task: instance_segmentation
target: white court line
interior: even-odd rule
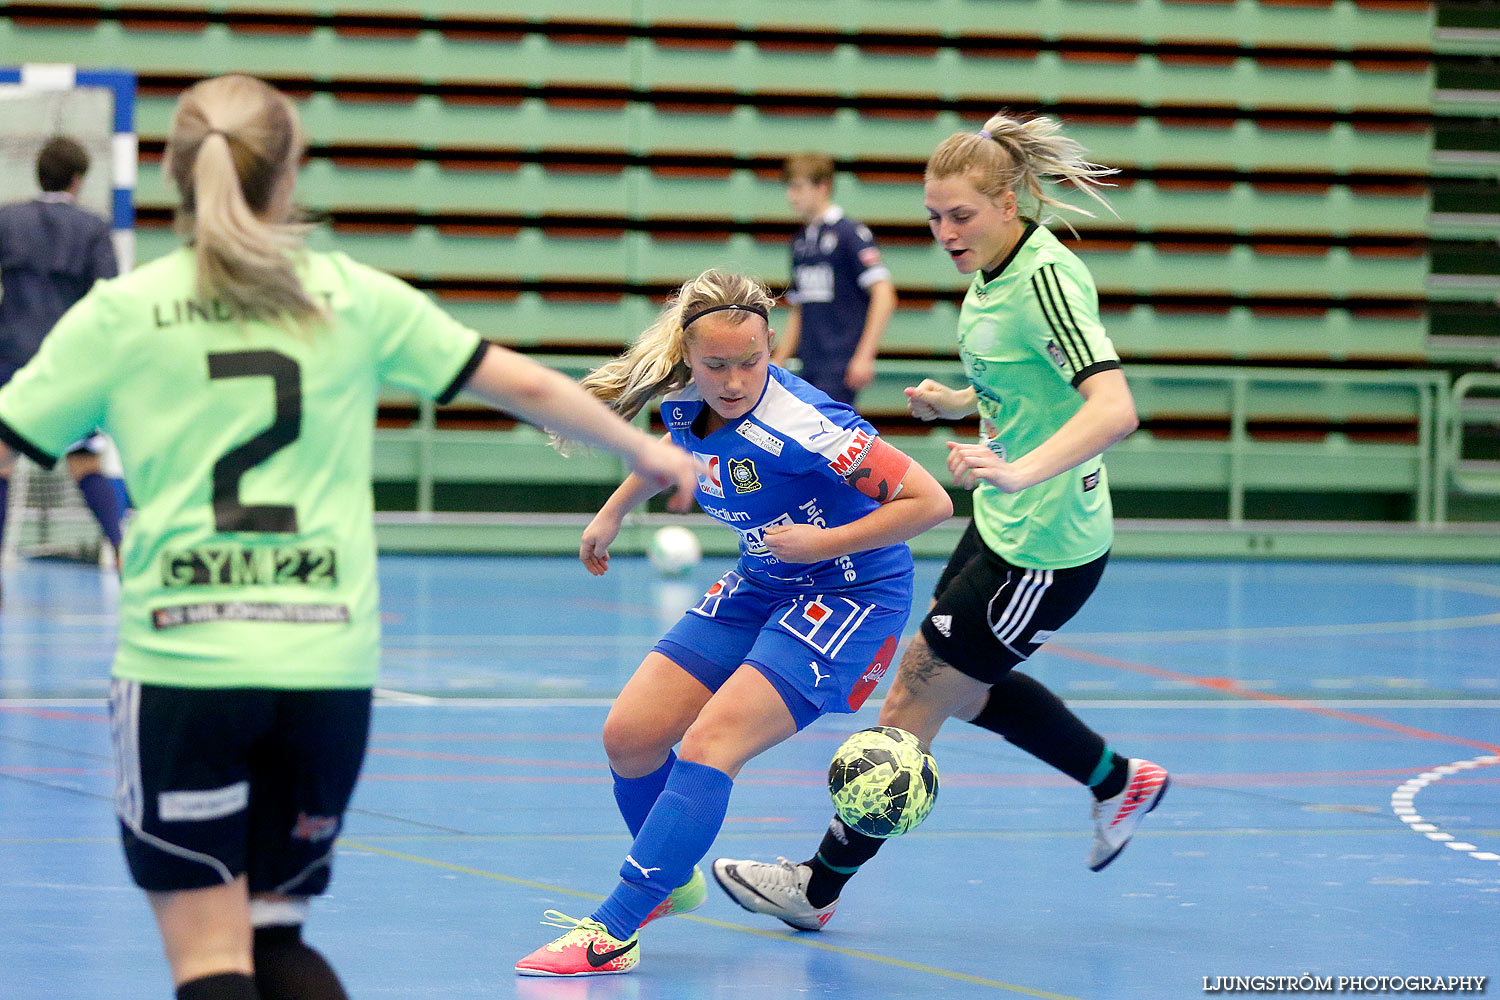
[[[1420,833],[1428,839],[1455,851],[1466,853],[1477,860],[1488,862],[1500,862],[1500,854],[1481,850],[1473,844],[1460,841],[1434,824],[1425,820],[1417,811],[1414,803],[1417,793],[1427,786],[1451,775],[1475,768],[1500,764],[1500,756],[1486,755],[1437,767],[1422,773],[1400,785],[1391,795],[1391,808],[1394,814],[1414,832]]]
[[[1500,586],[1484,582],[1460,578],[1408,573],[1397,573],[1392,576],[1396,581],[1423,589],[1435,588],[1448,591],[1462,592],[1486,596],[1500,597]]]

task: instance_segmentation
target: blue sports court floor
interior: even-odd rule
[[[365,774],[344,836],[332,891],[315,905],[308,936],[335,961],[354,997],[522,997],[531,1000],[733,998],[1033,997],[1126,1000],[1210,996],[1223,977],[1489,976],[1500,973],[1500,567],[1473,565],[1281,564],[1117,561],[1086,611],[1031,666],[1124,753],[1149,756],[1173,771],[1173,788],[1119,861],[1099,875],[1086,871],[1087,795],[994,736],[951,723],[934,748],[943,778],[938,808],[920,831],[892,844],[852,883],[825,934],[802,934],[739,910],[715,889],[700,911],[651,926],[637,973],[595,980],[516,979],[512,963],[559,932],[538,923],[547,907],[583,916],[612,884],[627,841],[614,807],[598,735],[608,701],[658,634],[724,566],[712,559],[688,582],[657,580],[640,560],[622,559],[598,581],[568,559],[387,557],[382,564],[387,634],[384,688]],[[7,571],[0,630],[0,994],[11,1000],[170,997],[169,980],[143,897],[129,884],[115,839],[104,697],[112,640],[112,581],[89,568],[32,562]],[[830,810],[823,786],[827,758],[845,733],[874,721],[873,708],[827,719],[751,764],[740,779],[714,855],[803,858],[813,850]],[[923,563],[918,583],[924,594],[941,567]]]

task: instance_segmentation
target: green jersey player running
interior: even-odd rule
[[[123,542],[119,639],[110,698],[116,769],[115,805],[131,875],[150,897],[179,1000],[340,1000],[346,995],[329,964],[300,938],[309,900],[327,887],[333,848],[363,758],[379,655],[371,480],[372,431],[379,386],[388,382],[444,401],[462,389],[563,435],[617,452],[654,488],[677,487],[676,507],[689,505],[697,479],[691,455],[634,429],[566,377],[480,339],[407,284],[344,256],[298,249],[290,218],[295,169],[306,148],[296,110],[284,95],[250,76],[228,76],[198,83],[180,98],[167,142],[165,170],[181,194],[180,227],[188,245],[122,278],[100,283],[60,319],[35,356],[0,393],[0,462],[20,451],[45,464],[97,425],[114,437],[138,514]]]
[[[1096,872],[1112,862],[1167,789],[1167,771],[1150,761],[1118,755],[1053,693],[1017,668],[1079,611],[1102,576],[1112,539],[1112,511],[1102,453],[1137,427],[1136,411],[1118,357],[1099,320],[1096,288],[1084,264],[1033,217],[1022,213],[1021,202],[1072,209],[1048,193],[1047,183],[1065,180],[1107,206],[1095,188],[1112,170],[1087,162],[1082,148],[1045,116],[1023,121],[997,114],[977,133],[956,133],[941,144],[926,164],[924,194],[932,233],[960,272],[975,275],[959,314],[960,353],[969,385],[958,390],[928,379],[906,391],[912,413],[923,420],[955,420],[979,413],[982,439],[974,444],[949,443],[948,465],[956,484],[974,490],[974,518],[938,581],[931,610],[906,650],[878,721],[916,733],[926,748],[949,717],[988,729],[1078,781],[1092,793],[1094,838],[1087,865]],[[819,930],[833,914],[844,885],[884,842],[849,829],[835,817],[815,854],[803,864],[718,859],[712,867],[719,884],[740,905],[806,930]]]

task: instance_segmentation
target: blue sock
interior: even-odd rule
[[[8,502],[9,478],[0,478],[0,543],[3,543],[4,529],[5,522],[8,509]]]
[[[90,473],[78,481],[78,486],[88,506],[95,516],[103,532],[117,552],[121,542],[121,516],[118,495],[113,485],[100,473]]]
[[[639,833],[621,870],[621,882],[591,917],[605,925],[611,935],[623,941],[635,933],[642,921],[671,891],[689,879],[694,865],[708,852],[723,823],[734,780],[714,767],[678,759]]]
[[[613,787],[615,800],[633,838],[638,835],[646,818],[666,784],[677,758],[675,751],[669,751],[666,761],[659,769],[638,778],[625,778],[611,770],[614,783]]]

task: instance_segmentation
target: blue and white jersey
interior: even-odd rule
[[[706,405],[694,384],[663,400],[661,412],[673,441],[703,461],[710,471],[699,475],[696,497],[703,510],[739,533],[740,572],[761,583],[779,589],[844,589],[908,577],[914,569],[906,544],[893,545],[809,564],[782,562],[765,547],[764,533],[767,526],[806,523],[829,528],[853,522],[880,505],[845,481],[868,457],[878,435],[874,428],[854,411],[784,369],[773,365],[760,399],[746,415],[701,438],[693,427]]]

